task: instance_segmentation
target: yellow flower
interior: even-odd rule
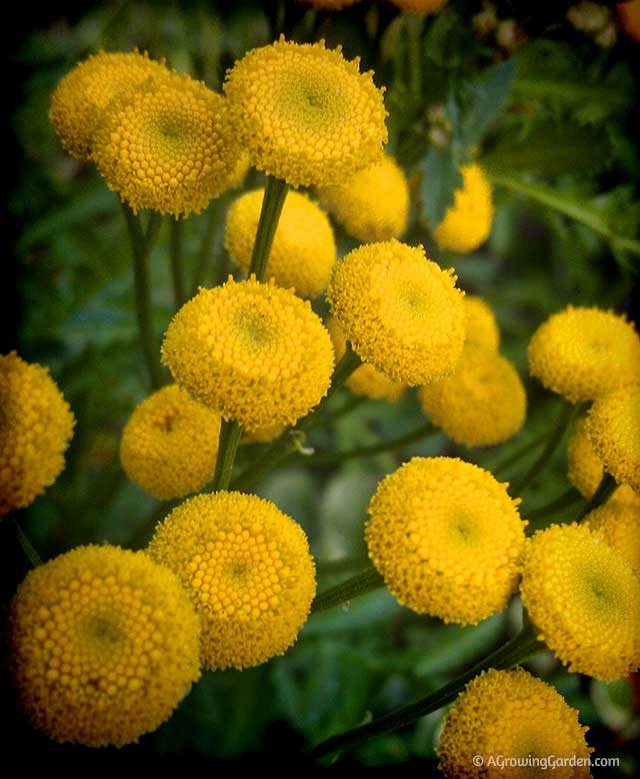
[[[46,368],[38,364],[28,364],[13,351],[7,355],[0,355],[0,517],[15,509],[27,506],[40,494],[55,481],[64,467],[64,453],[72,436],[75,420],[70,408]]]
[[[444,270],[426,258],[422,246],[414,247],[393,240],[362,246],[352,251],[335,267],[327,295],[333,315],[337,318],[347,339],[359,357],[393,379],[413,386],[428,383],[451,372],[460,356],[466,335],[466,319],[462,302],[463,293],[455,287],[456,277],[452,270]]]
[[[635,498],[635,502],[627,502],[623,500],[618,500],[615,495],[604,504],[590,512],[583,521],[584,526],[602,535],[607,544],[617,551],[620,556],[635,570],[636,574],[640,576],[640,498],[631,493]]]
[[[530,373],[541,381],[545,387],[564,396],[573,403],[592,400],[606,392],[640,380],[640,339],[633,327],[622,315],[596,308],[570,306],[562,311],[553,315],[542,324],[532,336],[528,350]]]
[[[342,55],[340,47],[335,50],[326,49],[323,41],[313,44],[298,44],[281,37],[276,43],[249,51],[228,73],[224,88],[230,104],[234,124],[241,144],[248,149],[255,167],[294,186],[323,185],[341,183],[358,170],[377,161],[387,140],[383,91],[375,86],[372,72],[359,73],[359,59],[347,62]]]
[[[552,686],[519,668],[512,671],[489,670],[471,680],[457,699],[445,718],[437,753],[440,759],[440,768],[449,779],[477,779],[488,777],[501,777],[513,779],[546,775],[547,771],[557,779],[586,779],[590,778],[589,755],[594,749],[586,744],[585,737],[588,727],[579,725],[578,714]],[[555,760],[553,765],[535,761],[542,761]],[[504,765],[495,764],[499,759]]]
[[[295,641],[298,633],[307,618],[316,589],[314,564],[309,552],[307,539],[301,527],[272,503],[256,496],[230,492],[194,496],[175,509],[158,527],[148,549],[151,557],[174,571],[188,591],[201,618],[204,664],[213,670],[233,667],[241,669],[257,665],[285,652]]]
[[[164,76],[150,79],[136,88],[125,91],[110,104],[96,133],[94,143],[94,159],[109,188],[119,193],[122,200],[128,202],[134,212],[144,208],[175,215],[198,213],[215,197],[225,190],[236,175],[240,151],[229,122],[226,100],[189,76],[167,71]]]
[[[325,187],[320,190],[321,201],[348,233],[362,242],[384,241],[393,238],[400,238],[406,230],[409,210],[409,190],[404,172],[391,155],[385,155],[379,163],[361,170],[340,185]]]
[[[586,498],[591,498],[599,485],[604,473],[604,469],[601,461],[596,454],[586,432],[586,419],[583,418],[576,423],[571,434],[567,447],[568,471],[567,476],[572,485]]]
[[[113,99],[123,91],[139,85],[153,76],[163,76],[168,72],[163,61],[158,62],[150,59],[146,53],[140,54],[137,50],[129,53],[106,53],[102,51],[77,65],[61,80],[53,94],[49,117],[65,148],[73,155],[86,161],[92,157],[94,135],[101,120],[102,113]]]
[[[287,194],[277,227],[268,263],[267,276],[274,279],[279,286],[287,288],[293,287],[298,294],[304,297],[315,297],[327,287],[336,256],[336,248],[332,227],[326,214],[307,195],[293,191]],[[241,195],[228,210],[224,240],[226,250],[246,275],[249,269],[264,193],[264,188]]]
[[[391,402],[396,402],[403,395],[406,388],[405,384],[394,381],[381,372],[377,370],[371,365],[363,364],[354,371],[346,381],[346,386],[355,394],[374,399],[382,399]],[[346,350],[346,342],[339,324],[335,318],[331,318],[326,325],[332,340],[337,362],[343,356]]]
[[[395,5],[404,12],[410,14],[424,16],[434,14],[447,4],[448,0],[389,0]]]
[[[628,484],[635,493],[640,492],[640,385],[634,385],[605,395],[595,401],[590,409],[586,425],[587,433],[597,455],[603,463],[606,470],[621,484]]]
[[[18,589],[10,611],[10,638],[13,673],[25,710],[35,726],[57,741],[81,743],[89,746],[122,745],[133,742],[168,719],[193,682],[199,678],[199,622],[190,601],[174,575],[141,552],[133,552],[109,546],[87,546],[74,549],[32,570]]]
[[[293,424],[312,410],[328,391],[333,367],[333,352],[329,335],[307,301],[300,300],[291,290],[282,289],[271,283],[260,283],[253,278],[237,283],[230,278],[222,287],[203,289],[179,310],[167,330],[162,349],[162,361],[170,367],[176,381],[198,400],[220,411],[224,416],[236,420],[250,431],[269,426]]]
[[[421,407],[452,440],[469,447],[495,445],[501,443],[517,433],[524,423],[526,407],[526,393],[519,375],[511,362],[494,351],[467,342],[453,374],[420,388],[418,394]]]
[[[539,631],[539,637],[570,670],[610,681],[624,677],[635,670],[640,663],[640,581],[627,562],[597,534],[585,527],[573,523],[569,525],[553,525],[528,539],[521,585],[522,602]]]
[[[483,298],[475,295],[465,294],[463,304],[467,319],[467,344],[474,344],[494,351],[498,351],[500,340],[500,332],[493,311]]]
[[[502,609],[517,586],[525,537],[524,530],[526,523],[520,518],[517,508],[519,501],[510,499],[505,484],[498,483],[488,471],[455,458],[435,457],[431,458],[414,458],[381,482],[369,505],[370,518],[366,524],[365,537],[370,557],[392,594],[403,604],[417,612],[439,617],[446,622],[474,624]]]
[[[478,248],[490,235],[494,211],[491,186],[481,168],[476,163],[460,168],[463,179],[463,188],[455,191],[453,205],[448,208],[442,221],[434,231],[434,237],[439,247],[459,252],[469,252]]]
[[[137,406],[123,430],[120,448],[120,457],[123,468],[129,477],[145,490],[158,499],[163,500],[180,497],[199,490],[213,477],[216,461],[220,423],[219,414],[194,400],[183,390],[175,384],[156,391]]]

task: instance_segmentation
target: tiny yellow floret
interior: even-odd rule
[[[426,257],[422,246],[414,247],[393,240],[361,246],[349,253],[335,267],[327,295],[333,314],[339,322],[346,338],[360,358],[394,380],[414,386],[431,382],[451,372],[459,359],[466,336],[466,318],[462,302],[463,294],[455,285],[457,278],[452,269],[444,270]]]
[[[527,541],[521,587],[522,601],[531,619],[539,630],[539,637],[571,671],[582,673],[608,681],[623,678],[640,666],[640,580],[625,559],[606,543],[600,532],[593,532],[586,526],[573,523],[569,525],[552,525],[544,531],[539,531]]]
[[[494,351],[498,350],[500,343],[500,333],[494,313],[484,298],[476,295],[465,294],[463,303],[467,319],[467,344],[474,344]]]
[[[455,191],[453,204],[448,208],[442,221],[434,230],[434,237],[440,249],[447,249],[462,253],[476,250],[490,236],[494,212],[491,186],[482,169],[476,164],[461,167],[464,187]]]
[[[31,364],[24,361],[14,351],[6,355],[0,355],[0,517],[15,509],[26,507],[40,494],[57,479],[65,464],[64,454],[73,433],[75,418],[68,404],[46,368],[38,364]]]
[[[18,589],[10,609],[9,634],[12,672],[25,710],[34,725],[54,740],[96,747],[111,744],[118,746],[133,742],[168,719],[199,675],[200,625],[193,606],[174,574],[151,560],[146,554],[108,546],[79,547],[32,570]]]
[[[579,724],[578,714],[552,686],[533,676],[523,668],[511,671],[491,669],[471,680],[457,699],[445,718],[437,753],[440,760],[439,767],[449,779],[485,779],[489,777],[517,779],[544,775],[548,772],[558,779],[586,779],[590,778],[589,756],[594,750],[584,741],[588,727]]]
[[[261,283],[252,278],[236,283],[231,277],[222,287],[203,289],[178,311],[167,330],[162,348],[162,361],[170,367],[175,380],[196,399],[238,422],[250,431],[277,425],[291,425],[311,411],[328,392],[334,361],[330,336],[308,302],[297,297],[293,291],[280,288],[271,283]]]
[[[498,483],[489,471],[455,458],[442,457],[424,458],[416,457],[385,478],[379,485],[369,505],[365,536],[370,558],[383,577],[389,590],[401,603],[418,612],[461,624],[475,624],[503,608],[517,587],[525,538],[524,529],[526,522],[521,519],[517,507],[520,501],[511,499],[504,484]]]
[[[255,666],[285,652],[294,642],[308,615],[316,589],[315,568],[304,531],[295,521],[283,513],[272,503],[256,496],[232,492],[219,492],[196,496],[177,507],[158,527],[148,549],[152,558],[174,571],[188,591],[201,618],[203,632],[202,647],[204,663],[209,669],[244,668]]]

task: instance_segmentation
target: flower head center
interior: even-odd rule
[[[98,648],[108,649],[119,643],[123,637],[122,632],[113,619],[105,615],[98,615],[89,622],[86,629],[89,640]]]

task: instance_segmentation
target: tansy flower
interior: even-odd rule
[[[526,393],[519,375],[511,362],[494,351],[467,342],[452,374],[418,389],[418,396],[422,408],[445,433],[456,442],[470,447],[495,445],[503,442],[519,431],[525,419]]]
[[[562,311],[553,315],[538,328],[531,338],[528,350],[529,364],[531,375],[537,377],[545,387],[564,396],[573,403],[591,400],[606,392],[640,380],[640,338],[631,324],[623,316],[597,308],[577,307],[570,306]]]
[[[453,204],[448,208],[442,221],[434,230],[434,237],[439,247],[459,252],[470,252],[479,247],[489,236],[492,225],[494,211],[491,186],[481,168],[476,164],[461,167],[464,187],[455,191]]]
[[[101,120],[102,113],[112,100],[124,90],[134,88],[153,76],[165,76],[168,72],[163,61],[159,62],[150,59],[145,51],[143,55],[136,51],[125,53],[106,53],[102,51],[75,66],[61,81],[53,94],[49,117],[65,148],[73,155],[84,160],[90,159],[92,155],[94,134]]]
[[[294,186],[324,185],[341,183],[358,170],[379,160],[387,137],[383,91],[375,86],[372,72],[359,73],[359,59],[346,61],[340,50],[325,49],[324,40],[314,44],[297,44],[282,37],[271,45],[249,51],[228,73],[224,88],[230,104],[234,124],[240,143],[248,149],[255,167]]]
[[[634,502],[627,502],[617,499],[616,494],[604,504],[590,512],[583,521],[583,525],[603,536],[607,544],[617,551],[629,564],[640,577],[640,498],[631,493],[636,498]]]
[[[201,618],[203,632],[202,649],[205,665],[212,669],[252,667],[282,653],[295,642],[298,633],[307,618],[316,589],[314,564],[309,552],[306,536],[298,524],[270,502],[253,495],[219,492],[194,497],[175,509],[158,527],[148,549],[150,556],[175,572],[190,595]]]
[[[609,681],[625,677],[640,665],[640,581],[627,562],[596,533],[585,527],[573,523],[569,525],[553,525],[543,531],[539,531],[527,542],[521,588],[522,601],[539,631],[539,637],[570,670]]]
[[[467,331],[466,344],[474,344],[495,351],[499,349],[500,333],[493,311],[483,298],[475,295],[465,294],[463,302],[467,320]]]
[[[317,405],[329,389],[333,365],[333,352],[329,335],[307,301],[303,301],[291,291],[257,281],[253,278],[237,283],[230,278],[222,287],[203,289],[180,309],[169,326],[162,348],[162,360],[170,368],[176,381],[198,400],[220,411],[224,416],[236,420],[250,431],[269,426],[293,424]]]
[[[425,384],[451,372],[459,358],[466,335],[466,319],[462,302],[463,293],[455,287],[456,277],[452,270],[443,270],[435,263],[427,260],[422,246],[414,247],[392,240],[363,246],[352,251],[335,267],[327,296],[333,313],[354,350],[363,361],[371,364],[391,378],[410,385]]]
[[[123,468],[129,477],[141,487],[159,500],[173,499],[199,490],[213,477],[216,461],[221,415],[194,400],[182,389],[176,385],[170,385],[155,392],[138,405],[123,430],[120,448],[120,457]]]
[[[613,475],[617,482],[629,485],[636,493],[640,493],[640,385],[635,385],[605,395],[595,401],[589,412],[586,425],[587,433],[597,455],[603,463],[606,470]]]
[[[447,4],[448,0],[390,0],[393,4],[406,13],[415,15],[424,16],[434,14]]]
[[[199,676],[199,622],[192,605],[174,574],[142,554],[108,546],[88,546],[75,549],[32,570],[19,588],[11,606],[9,629],[12,669],[24,708],[35,726],[57,741],[79,743],[94,747],[110,744],[120,746],[134,741],[166,720]]]
[[[361,170],[340,185],[325,187],[320,190],[321,200],[329,211],[348,233],[362,242],[384,241],[393,238],[400,238],[405,231],[407,226],[409,208],[409,193],[407,181],[403,170],[390,155],[385,155],[379,163]]]
[[[488,471],[454,458],[437,457],[433,458],[414,458],[381,481],[369,505],[365,536],[369,555],[391,593],[403,604],[417,612],[442,618],[446,622],[474,624],[503,608],[516,588],[519,575],[526,523],[520,518],[517,508],[519,501],[510,499],[505,484],[499,484]]]
[[[440,762],[439,767],[449,779],[475,779],[498,776],[508,779],[521,779],[546,772],[540,768],[533,768],[532,757],[555,760],[551,773],[561,779],[586,779],[590,778],[589,755],[594,750],[586,744],[585,737],[588,727],[580,725],[577,711],[569,707],[561,695],[550,685],[519,668],[513,671],[489,670],[471,680],[446,715],[437,752]],[[491,766],[491,760],[504,760],[504,765]]]
[[[376,399],[381,399],[396,403],[404,393],[406,386],[401,382],[394,381],[381,372],[375,369],[372,365],[362,364],[346,380],[346,385],[354,394]],[[343,356],[346,350],[346,342],[339,324],[335,318],[331,318],[326,325],[332,340],[336,358],[336,362]]]
[[[48,369],[38,364],[28,364],[13,351],[7,355],[0,355],[0,517],[15,509],[25,507],[55,481],[64,467],[64,453],[72,436],[75,420],[68,404],[50,375]]]
[[[336,255],[336,248],[332,227],[326,214],[307,195],[291,191],[286,198],[277,227],[269,259],[267,276],[283,287],[293,287],[298,294],[304,297],[315,297],[327,287]],[[246,275],[249,269],[264,193],[264,188],[241,195],[228,209],[224,240],[226,250]]]
[[[143,207],[175,215],[198,213],[226,188],[236,174],[240,151],[229,121],[225,99],[189,76],[168,72],[162,77],[152,78],[136,88],[125,91],[110,104],[96,133],[94,143],[94,159],[109,188],[119,193],[135,212]]]

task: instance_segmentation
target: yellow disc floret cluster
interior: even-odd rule
[[[467,319],[467,344],[474,344],[494,351],[498,350],[500,342],[500,333],[494,313],[486,301],[481,297],[475,295],[465,294],[463,303]]]
[[[168,71],[164,76],[150,79],[141,86],[124,91],[108,108],[96,133],[94,144],[94,159],[108,186],[130,205],[134,212],[144,208],[175,215],[198,213],[226,188],[238,166],[239,148],[230,126],[225,98],[188,76]]]
[[[38,364],[28,364],[13,351],[7,355],[0,355],[0,517],[15,509],[25,507],[54,482],[64,467],[64,453],[72,436],[75,420],[69,406],[46,368]]]
[[[404,393],[406,387],[404,383],[394,381],[381,372],[375,369],[372,365],[362,364],[350,375],[344,384],[355,394],[374,399],[381,399],[396,403]],[[342,358],[346,351],[346,342],[339,324],[335,318],[331,318],[326,325],[331,337],[335,352],[336,362]]]
[[[234,124],[241,144],[248,149],[255,167],[294,186],[341,184],[358,170],[379,161],[387,136],[383,91],[375,86],[372,72],[359,73],[359,60],[345,61],[340,49],[326,49],[323,41],[313,44],[297,44],[282,37],[271,45],[249,51],[228,73],[224,88],[230,104]]]
[[[295,640],[308,615],[316,589],[314,564],[309,552],[307,538],[299,525],[270,502],[253,495],[219,492],[194,497],[175,509],[157,529],[148,549],[150,556],[175,572],[189,592],[201,619],[203,630],[203,656],[205,665],[212,669],[233,667],[241,669],[257,665],[285,651]]]
[[[333,367],[333,352],[330,336],[308,302],[300,299],[290,290],[281,289],[272,283],[260,283],[253,278],[237,283],[230,278],[222,287],[203,289],[179,310],[167,330],[162,348],[162,360],[170,368],[176,381],[198,400],[218,410],[226,417],[236,420],[250,431],[271,426],[293,424],[312,410],[328,391]]]
[[[295,289],[296,293],[304,297],[315,297],[327,288],[336,256],[336,247],[332,228],[326,213],[305,194],[292,191],[287,195],[278,223],[269,258],[267,277],[273,278],[279,286]],[[264,195],[264,188],[241,195],[228,209],[224,239],[225,247],[233,259],[246,275],[249,269]]]
[[[453,374],[420,388],[418,392],[421,407],[446,434],[456,442],[470,447],[495,445],[501,443],[517,433],[524,423],[526,406],[526,393],[519,375],[511,362],[494,351],[467,342]]]
[[[599,398],[591,407],[587,421],[587,433],[597,455],[603,463],[606,470],[621,484],[628,484],[636,493],[640,493],[640,385],[633,386],[610,393]]]
[[[221,415],[191,398],[188,393],[176,385],[170,385],[155,392],[138,405],[123,430],[120,448],[120,457],[123,468],[129,477],[150,494],[161,500],[177,498],[199,490],[213,477],[216,461]]]
[[[640,577],[640,499],[636,497],[634,502],[618,500],[616,494],[603,505],[590,512],[583,521],[584,526],[601,534],[604,538],[607,544],[617,551],[620,556],[627,561],[636,574]]]
[[[392,156],[385,155],[380,163],[361,170],[341,185],[327,187],[320,189],[321,201],[348,233],[362,242],[386,241],[392,238],[400,238],[406,230],[409,210],[409,191],[405,173]]]
[[[640,666],[640,581],[627,562],[605,542],[601,534],[574,523],[562,526],[554,525],[536,533],[527,543],[521,587],[523,604],[539,631],[539,637],[570,670],[610,681],[624,677]]]
[[[499,484],[488,471],[455,458],[436,457],[432,458],[414,458],[382,481],[370,503],[365,535],[369,555],[391,593],[403,604],[417,612],[439,617],[448,622],[474,624],[503,608],[516,588],[525,538],[524,529],[526,523],[520,518],[517,508],[519,501],[510,499],[505,484]]]
[[[434,237],[439,247],[459,252],[469,252],[478,248],[490,235],[494,211],[491,186],[481,168],[476,163],[461,168],[463,187],[455,191],[453,205],[448,208],[442,221],[434,230]]]
[[[406,13],[420,16],[424,16],[434,14],[447,4],[448,0],[390,0],[393,4]]]
[[[335,268],[328,292],[328,298],[333,314],[338,320],[346,338],[360,358],[395,380],[411,385],[426,384],[451,372],[460,356],[466,335],[466,318],[462,302],[463,294],[455,285],[456,277],[452,270],[443,270],[435,263],[427,259],[421,246],[414,247],[393,240],[361,246],[349,253]]]
[[[106,53],[102,51],[75,66],[60,82],[53,94],[50,112],[50,119],[65,148],[73,155],[86,161],[92,157],[94,136],[104,111],[113,99],[123,91],[139,85],[152,77],[163,76],[168,73],[164,63],[155,61],[137,51],[126,53]]]
[[[640,380],[640,339],[633,326],[624,317],[613,312],[595,308],[569,306],[562,311],[553,315],[538,328],[531,338],[528,350],[529,364],[531,375],[537,377],[545,387],[564,396],[573,403],[592,400],[604,393]]]
[[[519,668],[513,671],[491,669],[471,681],[460,695],[445,718],[437,753],[440,759],[440,768],[449,779],[482,779],[499,776],[505,779],[521,779],[549,774],[562,779],[586,779],[590,778],[589,755],[594,750],[586,744],[585,737],[588,727],[580,725],[577,710],[571,708],[552,686]],[[533,758],[555,761],[552,765],[528,763]]]
[[[32,570],[20,586],[11,607],[9,636],[13,674],[24,708],[34,725],[57,741],[79,743],[94,747],[112,744],[119,746],[136,741],[142,734],[154,730],[168,718],[199,675],[199,621],[191,603],[173,573],[149,559],[148,555],[108,546],[79,547]]]

